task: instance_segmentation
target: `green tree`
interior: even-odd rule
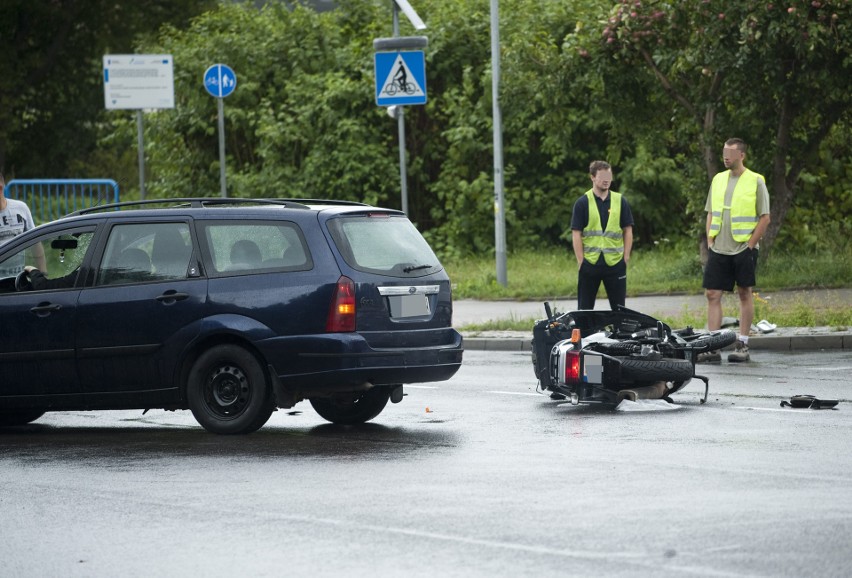
[[[766,175],[772,196],[772,221],[763,244],[768,253],[794,200],[801,175],[807,166],[818,163],[820,146],[839,122],[848,125],[852,94],[848,87],[852,48],[852,5],[846,0],[792,0],[758,3],[711,0],[656,1],[620,0],[610,12],[597,41],[604,55],[611,57],[622,75],[629,75],[640,66],[655,78],[659,94],[648,99],[671,116],[678,151],[689,153],[682,140],[690,135],[698,147],[708,179],[719,170],[719,150],[726,137],[740,136],[752,145],[749,166]],[[659,121],[659,114],[648,117]]]
[[[173,2],[169,0],[132,1],[120,0],[5,0],[0,6],[0,44],[2,51],[0,67],[0,165],[10,176],[43,177],[65,177],[70,164],[95,150],[99,124],[104,118],[103,86],[101,77],[102,57],[105,53],[124,53],[132,51],[135,39],[155,32],[164,22],[183,27],[191,17],[216,5],[216,0],[194,0],[187,2]]]

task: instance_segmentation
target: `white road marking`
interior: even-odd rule
[[[496,394],[511,395],[534,396],[540,396],[544,394],[539,393],[524,392],[502,391],[497,391],[493,390],[491,391],[486,391],[486,393]]]
[[[774,412],[797,413],[805,414],[809,412],[798,411],[792,411],[790,410],[795,408],[772,408],[748,407],[735,407],[732,409],[745,410],[750,410],[765,411]],[[806,408],[796,408],[794,409],[808,409]]]

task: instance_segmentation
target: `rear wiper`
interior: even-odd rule
[[[418,270],[423,269],[430,268],[433,266],[424,264],[424,265],[405,267],[403,270],[404,273],[409,273]]]

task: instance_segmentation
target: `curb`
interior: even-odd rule
[[[754,350],[791,351],[847,350],[852,349],[852,332],[837,332],[829,334],[773,335],[751,336],[749,340],[749,349]],[[464,349],[469,350],[488,351],[531,352],[531,338],[519,336],[501,336],[497,337],[477,336],[464,336]]]

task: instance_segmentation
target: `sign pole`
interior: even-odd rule
[[[220,185],[220,197],[227,197],[226,178],[225,136],[224,117],[224,98],[231,94],[236,88],[237,80],[236,75],[232,69],[226,65],[220,63],[212,65],[205,71],[203,79],[205,89],[217,100],[218,118],[219,150]]]
[[[103,56],[103,68],[104,102],[106,110],[121,109],[136,110],[139,185],[140,199],[144,200],[146,196],[143,109],[153,109],[174,108],[173,58],[170,54],[141,55],[137,54],[121,55],[108,54]]]
[[[401,192],[401,209],[405,214],[409,213],[407,182],[406,141],[404,118],[404,105],[426,104],[425,58],[423,52],[412,52],[407,50],[426,47],[429,40],[425,37],[400,37],[400,10],[417,30],[424,30],[426,26],[411,6],[407,0],[392,0],[392,20],[393,38],[374,39],[376,75],[376,101],[379,106],[388,106],[387,111],[389,115],[397,120],[398,127]]]
[[[218,121],[219,143],[220,173],[220,189],[221,197],[227,197],[226,185],[225,148],[225,137],[224,133],[225,129],[224,124],[224,109],[223,98],[217,98],[218,104]]]
[[[404,119],[404,107],[400,106],[397,113],[398,115],[397,120],[398,124],[400,168],[401,184],[401,210],[407,215],[409,214],[408,205],[407,176],[406,145],[405,147],[406,137]]]
[[[404,118],[404,107],[400,106],[397,109],[397,115],[399,142],[400,174],[401,180],[401,209],[407,215],[409,214],[408,205],[406,158],[406,140]],[[393,38],[399,38],[399,6],[395,1],[393,4]]]
[[[145,183],[145,172],[144,149],[143,113],[141,109],[137,109],[138,153],[139,177],[140,199],[144,200],[146,196]]]

